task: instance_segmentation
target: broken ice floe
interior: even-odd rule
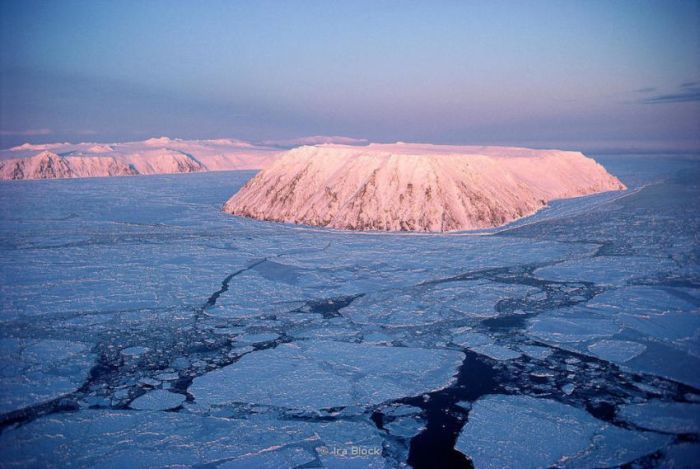
[[[488,395],[476,401],[473,405],[467,422],[457,440],[456,449],[470,457],[476,468],[569,466],[574,467],[604,467],[620,465],[656,451],[671,440],[662,435],[624,430],[595,419],[585,411],[547,399],[540,399],[524,396]]]
[[[506,285],[485,281],[466,281],[417,286],[403,291],[380,291],[366,295],[356,300],[342,312],[355,323],[363,324],[382,325],[393,327],[428,325],[449,320],[459,320],[469,318],[477,319],[499,316],[495,305],[505,297],[512,298],[520,298],[539,291],[535,288],[518,285]]]
[[[90,347],[84,343],[61,340],[39,339],[34,340],[3,338],[0,341],[0,352],[3,362],[0,368],[0,413],[6,413],[54,399],[79,389],[87,377],[95,357],[89,352]]]
[[[520,352],[494,343],[492,338],[485,334],[467,330],[462,332],[464,328],[459,328],[455,331],[459,333],[452,336],[451,342],[457,345],[473,351],[481,355],[484,355],[496,360],[509,360],[517,358],[522,355]]]
[[[646,350],[646,346],[636,342],[617,340],[601,340],[588,346],[588,350],[601,359],[618,363],[623,363],[628,361],[644,352]]]
[[[622,328],[613,318],[598,313],[590,308],[576,306],[569,308],[539,315],[530,321],[529,334],[546,342],[559,343],[579,342],[602,338],[610,337],[619,332]]]
[[[130,403],[130,407],[137,410],[167,410],[176,408],[182,404],[185,399],[185,396],[168,391],[156,389],[145,394],[137,398]]]
[[[150,350],[148,347],[140,346],[132,346],[134,347],[129,347],[122,350],[121,349],[121,353],[125,358],[132,359],[142,356]]]
[[[248,354],[235,363],[195,379],[189,389],[198,404],[219,405],[231,403],[249,403],[286,408],[316,411],[336,407],[371,405],[406,396],[412,396],[449,386],[464,356],[461,352],[449,350],[434,350],[400,347],[386,347],[331,341],[311,341],[280,345],[275,348]]]
[[[659,431],[673,433],[700,433],[700,404],[692,404],[676,402],[664,402],[654,400],[643,403],[626,405],[621,407],[618,413],[619,417],[636,425],[642,428]]]
[[[229,464],[233,467],[277,467],[296,462],[305,463],[314,461],[323,465],[339,465],[351,463],[384,466],[385,461],[382,455],[382,441],[376,428],[370,422],[311,422],[280,420],[263,416],[254,416],[244,419],[219,418],[168,412],[87,410],[82,412],[57,415],[53,418],[37,420],[10,432],[0,434],[0,454],[4,464],[19,466],[62,467],[71,466],[94,467],[151,467]],[[354,447],[374,450],[374,454],[361,456],[351,454]]]
[[[545,347],[529,345],[518,345],[518,349],[526,355],[536,359],[543,360],[549,357],[553,353],[552,349]]]
[[[667,311],[690,311],[698,309],[698,305],[694,305],[687,299],[682,298],[686,293],[678,289],[643,286],[629,286],[609,290],[597,296],[587,303],[592,307],[604,308],[618,312],[627,312],[634,311],[640,314],[662,314]]]
[[[669,273],[677,267],[670,259],[646,257],[625,257],[622,263],[619,257],[610,257],[600,256],[591,258],[568,261],[537,269],[534,273],[538,278],[557,281],[584,281],[604,285],[620,285],[632,279],[654,275],[658,273]]]

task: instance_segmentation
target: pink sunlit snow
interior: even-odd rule
[[[623,184],[592,159],[578,152],[505,147],[459,146],[396,143],[392,144],[373,144],[363,147],[339,145],[306,146],[290,150],[248,182],[241,190],[226,202],[224,210],[229,213],[258,219],[357,230],[443,232],[495,227],[534,213],[552,200],[626,188]]]
[[[77,143],[24,144],[0,152],[0,179],[39,179],[160,174],[211,171],[260,169],[278,155],[279,150],[234,139],[200,140],[184,140],[161,137],[138,142],[104,144],[92,143]]]

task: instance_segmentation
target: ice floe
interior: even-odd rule
[[[501,285],[485,281],[451,282],[412,288],[404,292],[382,291],[363,296],[344,309],[343,313],[357,323],[366,324],[381,324],[391,327],[426,325],[443,321],[470,318],[478,319],[499,316],[495,305],[505,297],[514,298],[521,298],[538,290],[534,288],[518,285]]]
[[[588,346],[588,350],[601,359],[618,363],[623,363],[628,361],[644,352],[646,350],[646,346],[636,342],[617,340],[602,340]]]
[[[559,281],[584,281],[604,285],[622,285],[629,280],[662,273],[672,272],[677,266],[669,259],[646,257],[626,257],[622,263],[618,257],[599,256],[592,258],[568,261],[535,270],[535,274],[538,278]]]
[[[275,348],[244,355],[238,362],[195,379],[188,390],[200,405],[220,405],[234,403],[248,403],[286,408],[317,411],[336,407],[372,405],[404,396],[412,396],[445,387],[452,381],[457,368],[462,363],[463,353],[450,350],[432,350],[402,347],[387,347],[331,341],[311,341],[280,345]]]
[[[160,467],[173,465],[226,464],[232,467],[278,467],[297,462],[302,464],[315,461],[327,466],[337,466],[349,463],[384,466],[386,462],[381,455],[382,441],[376,428],[365,422],[307,422],[283,420],[260,416],[243,419],[214,418],[180,413],[88,410],[77,414],[64,414],[54,418],[35,421],[14,431],[0,435],[0,450],[4,464],[20,466],[63,467],[69,466],[132,467]],[[354,448],[371,450],[376,454],[360,456],[352,454]]]
[[[130,403],[130,407],[137,410],[167,410],[176,408],[184,402],[185,396],[168,391],[156,389],[145,394],[137,398]]]
[[[585,307],[575,307],[568,309],[540,315],[530,321],[529,334],[546,342],[559,343],[578,342],[601,338],[610,337],[619,332],[622,328],[614,318],[604,316],[596,313],[596,311]]]
[[[677,402],[663,402],[654,400],[643,403],[626,405],[621,407],[617,416],[642,428],[659,431],[673,433],[700,433],[700,404],[692,404]]]
[[[0,369],[0,413],[5,413],[58,398],[79,388],[85,380],[94,362],[94,357],[90,352],[90,347],[84,343],[53,339],[33,340],[2,338],[0,342],[0,350],[3,362]]]
[[[457,439],[456,448],[469,457],[477,468],[570,466],[575,467],[597,467],[619,465],[656,451],[669,442],[669,438],[661,435],[624,430],[595,419],[585,411],[551,400],[521,396],[489,395],[480,399],[473,404],[468,421]]]

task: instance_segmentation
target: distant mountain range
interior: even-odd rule
[[[77,143],[26,144],[0,151],[0,179],[43,179],[183,173],[209,171],[260,169],[273,160],[280,151],[280,147],[256,145],[236,139],[200,140],[185,140],[162,137],[143,141],[109,144]]]

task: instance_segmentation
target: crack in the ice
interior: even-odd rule
[[[470,467],[469,458],[454,449],[455,442],[467,419],[470,411],[456,404],[460,402],[472,402],[485,394],[500,393],[543,396],[584,409],[597,418],[623,428],[639,429],[616,418],[616,406],[633,396],[649,399],[651,395],[634,387],[630,381],[635,379],[669,383],[675,389],[673,399],[683,400],[680,396],[686,392],[698,392],[693,388],[651,375],[626,373],[607,362],[558,348],[549,344],[537,344],[557,351],[551,358],[540,361],[560,366],[573,356],[582,363],[593,362],[598,366],[596,373],[610,374],[604,381],[613,387],[606,390],[607,401],[593,401],[594,394],[587,391],[587,380],[581,380],[573,397],[558,391],[566,370],[557,368],[551,380],[535,379],[526,365],[534,361],[525,357],[505,365],[463,348],[466,358],[459,368],[457,381],[449,387],[419,396],[402,398],[392,401],[421,408],[427,428],[411,439],[408,462],[415,467],[433,467],[436,461],[453,466]],[[538,279],[533,274],[535,269],[563,261],[473,271],[445,278],[426,281],[410,287],[400,287],[383,290],[401,290],[452,282],[484,280],[506,284],[518,284],[534,287],[546,294],[544,299],[534,299],[529,295],[519,299],[503,298],[494,306],[500,317],[481,319],[474,329],[486,328],[497,337],[500,332],[508,334],[512,343],[534,343],[532,339],[516,332],[525,326],[527,320],[544,311],[585,302],[605,290],[589,282],[557,282]],[[112,380],[120,380],[130,372],[106,355],[101,355],[89,378],[80,390],[41,404],[0,416],[0,428],[23,424],[43,415],[78,410],[77,401],[85,397],[92,386],[98,383],[112,383],[107,387],[114,392]],[[341,310],[365,294],[361,293],[342,297],[307,301],[303,306],[291,311],[320,314],[325,320],[342,316]],[[170,390],[185,395],[190,403],[194,398],[187,390],[195,377],[233,363],[244,354],[232,358],[217,358],[217,363],[193,374],[191,369],[181,371],[177,380],[170,386]],[[268,260],[264,258],[225,277],[219,289],[211,295],[200,309],[202,313],[216,305],[219,297],[228,291],[234,278]],[[215,351],[218,357],[225,356],[231,349],[236,339],[229,339],[195,351],[200,352]],[[128,408],[129,402],[148,391],[142,387],[134,386],[127,399],[120,403],[111,403],[110,408]],[[383,429],[384,414],[375,407],[365,410],[378,429]],[[295,418],[311,421],[334,421],[348,419],[343,416],[320,415]],[[197,329],[195,316],[195,330],[185,342],[191,344],[208,335],[207,331]],[[275,341],[256,345],[255,350],[273,347],[293,340],[283,336]],[[161,360],[166,364],[170,357],[187,352],[178,348]],[[698,438],[691,434],[677,437],[689,439]],[[525,314],[512,314],[517,310],[524,310]],[[282,418],[294,418],[283,412]],[[387,432],[385,439],[394,436]]]
[[[359,294],[350,295],[331,298],[327,298],[318,300],[307,300],[304,305],[289,312],[292,313],[302,313],[319,314],[325,319],[331,319],[337,317],[342,316],[341,310],[351,305],[356,300],[364,296],[364,292]]]
[[[268,260],[268,258],[264,258],[254,262],[247,267],[230,274],[226,277],[224,279],[221,284],[221,288],[213,293],[207,300],[205,304],[202,308],[202,310],[205,310],[215,306],[218,299],[221,295],[229,290],[229,285],[232,279],[237,276],[245,272],[250,270]]]

